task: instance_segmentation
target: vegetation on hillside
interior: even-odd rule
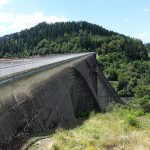
[[[98,61],[102,63],[104,66],[104,72],[106,76],[111,83],[114,87],[120,96],[125,97],[135,97],[133,96],[139,97],[150,96],[150,61],[139,60],[129,61],[123,56],[119,53],[114,52],[104,55],[100,55],[97,57]]]
[[[78,119],[78,125],[74,128],[69,130],[61,129],[57,129],[55,134],[53,135],[48,135],[47,137],[43,137],[43,138],[47,138],[47,140],[39,140],[39,141],[32,144],[28,149],[29,150],[35,150],[42,147],[46,150],[50,149],[55,150],[70,150],[68,149],[77,150],[108,150],[112,149],[121,150],[148,150],[150,147],[150,142],[149,144],[150,136],[150,117],[149,115],[145,115],[143,116],[140,109],[139,110],[133,109],[135,110],[131,110],[128,108],[123,107],[119,106],[115,106],[113,109],[105,114],[94,114],[94,112],[91,113],[90,117],[86,120],[82,122],[81,123]]]
[[[35,55],[44,55],[54,53],[61,53],[82,52],[96,51],[99,54],[107,54],[115,51],[120,53],[128,59],[131,60],[143,59],[146,60],[148,59],[146,48],[140,40],[135,39],[113,32],[105,29],[100,26],[93,24],[81,21],[82,22],[72,22],[49,24],[45,23],[41,23],[34,27],[33,28],[9,35],[0,38],[0,57],[23,57]]]
[[[92,115],[89,119],[84,122],[81,126],[69,131],[65,130],[57,130],[55,136],[54,134],[54,139],[55,143],[52,145],[53,150],[65,150],[70,149],[91,150],[104,150],[115,149],[134,150],[141,149],[145,150],[150,148],[150,143],[148,142],[150,138],[150,126],[148,126],[150,119],[148,116],[140,117],[134,116],[134,112],[129,111],[131,110],[118,108],[114,109],[111,113],[101,114]]]
[[[150,43],[146,43],[145,45],[148,52],[150,53]]]

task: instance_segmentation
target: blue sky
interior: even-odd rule
[[[39,23],[40,22],[45,21],[51,23],[62,21],[78,21],[82,20],[97,24],[102,26],[108,29],[143,40],[145,42],[150,42],[150,0],[0,0],[0,36],[22,30],[26,28],[29,28]]]

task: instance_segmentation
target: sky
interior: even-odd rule
[[[49,23],[72,21],[87,21],[91,23],[97,24],[107,29],[115,31],[128,36],[140,39],[145,43],[150,41],[150,0],[0,0],[0,36],[12,33],[21,31],[21,30],[30,28],[41,22],[45,21]]]

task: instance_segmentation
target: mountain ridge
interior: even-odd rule
[[[100,54],[106,54],[112,52],[122,52],[124,56],[130,59],[147,59],[146,48],[140,40],[129,37],[106,29],[101,26],[83,21],[76,22],[63,22],[51,24],[47,24],[45,21],[29,29],[23,30],[23,31],[4,36],[0,38],[0,57],[22,57],[36,55],[44,55],[52,53],[62,53],[85,52],[94,51]]]

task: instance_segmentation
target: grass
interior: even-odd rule
[[[150,137],[149,133],[150,129],[143,124],[142,123],[140,128],[135,127],[130,125],[126,118],[124,118],[121,114],[117,112],[112,112],[114,113],[98,114],[97,114],[91,117],[86,121],[83,124],[83,125],[72,130],[66,131],[68,130],[58,130],[54,136],[56,142],[55,147],[57,143],[57,148],[61,150],[66,150],[70,149],[75,150],[79,149],[82,150],[93,150],[114,149],[119,149],[136,150],[141,149],[139,150],[145,149],[149,150],[150,148],[150,142],[149,144]],[[140,119],[143,120],[142,116]]]
[[[85,120],[81,125],[69,130],[61,129],[57,129],[55,134],[50,138],[48,140],[52,150],[150,150],[150,115],[144,115],[140,116],[138,112],[125,108],[120,108],[118,107],[113,109],[113,111],[102,114],[103,113],[97,114],[91,113],[89,119]],[[33,144],[32,149],[34,146]],[[53,145],[52,143],[53,140]]]

